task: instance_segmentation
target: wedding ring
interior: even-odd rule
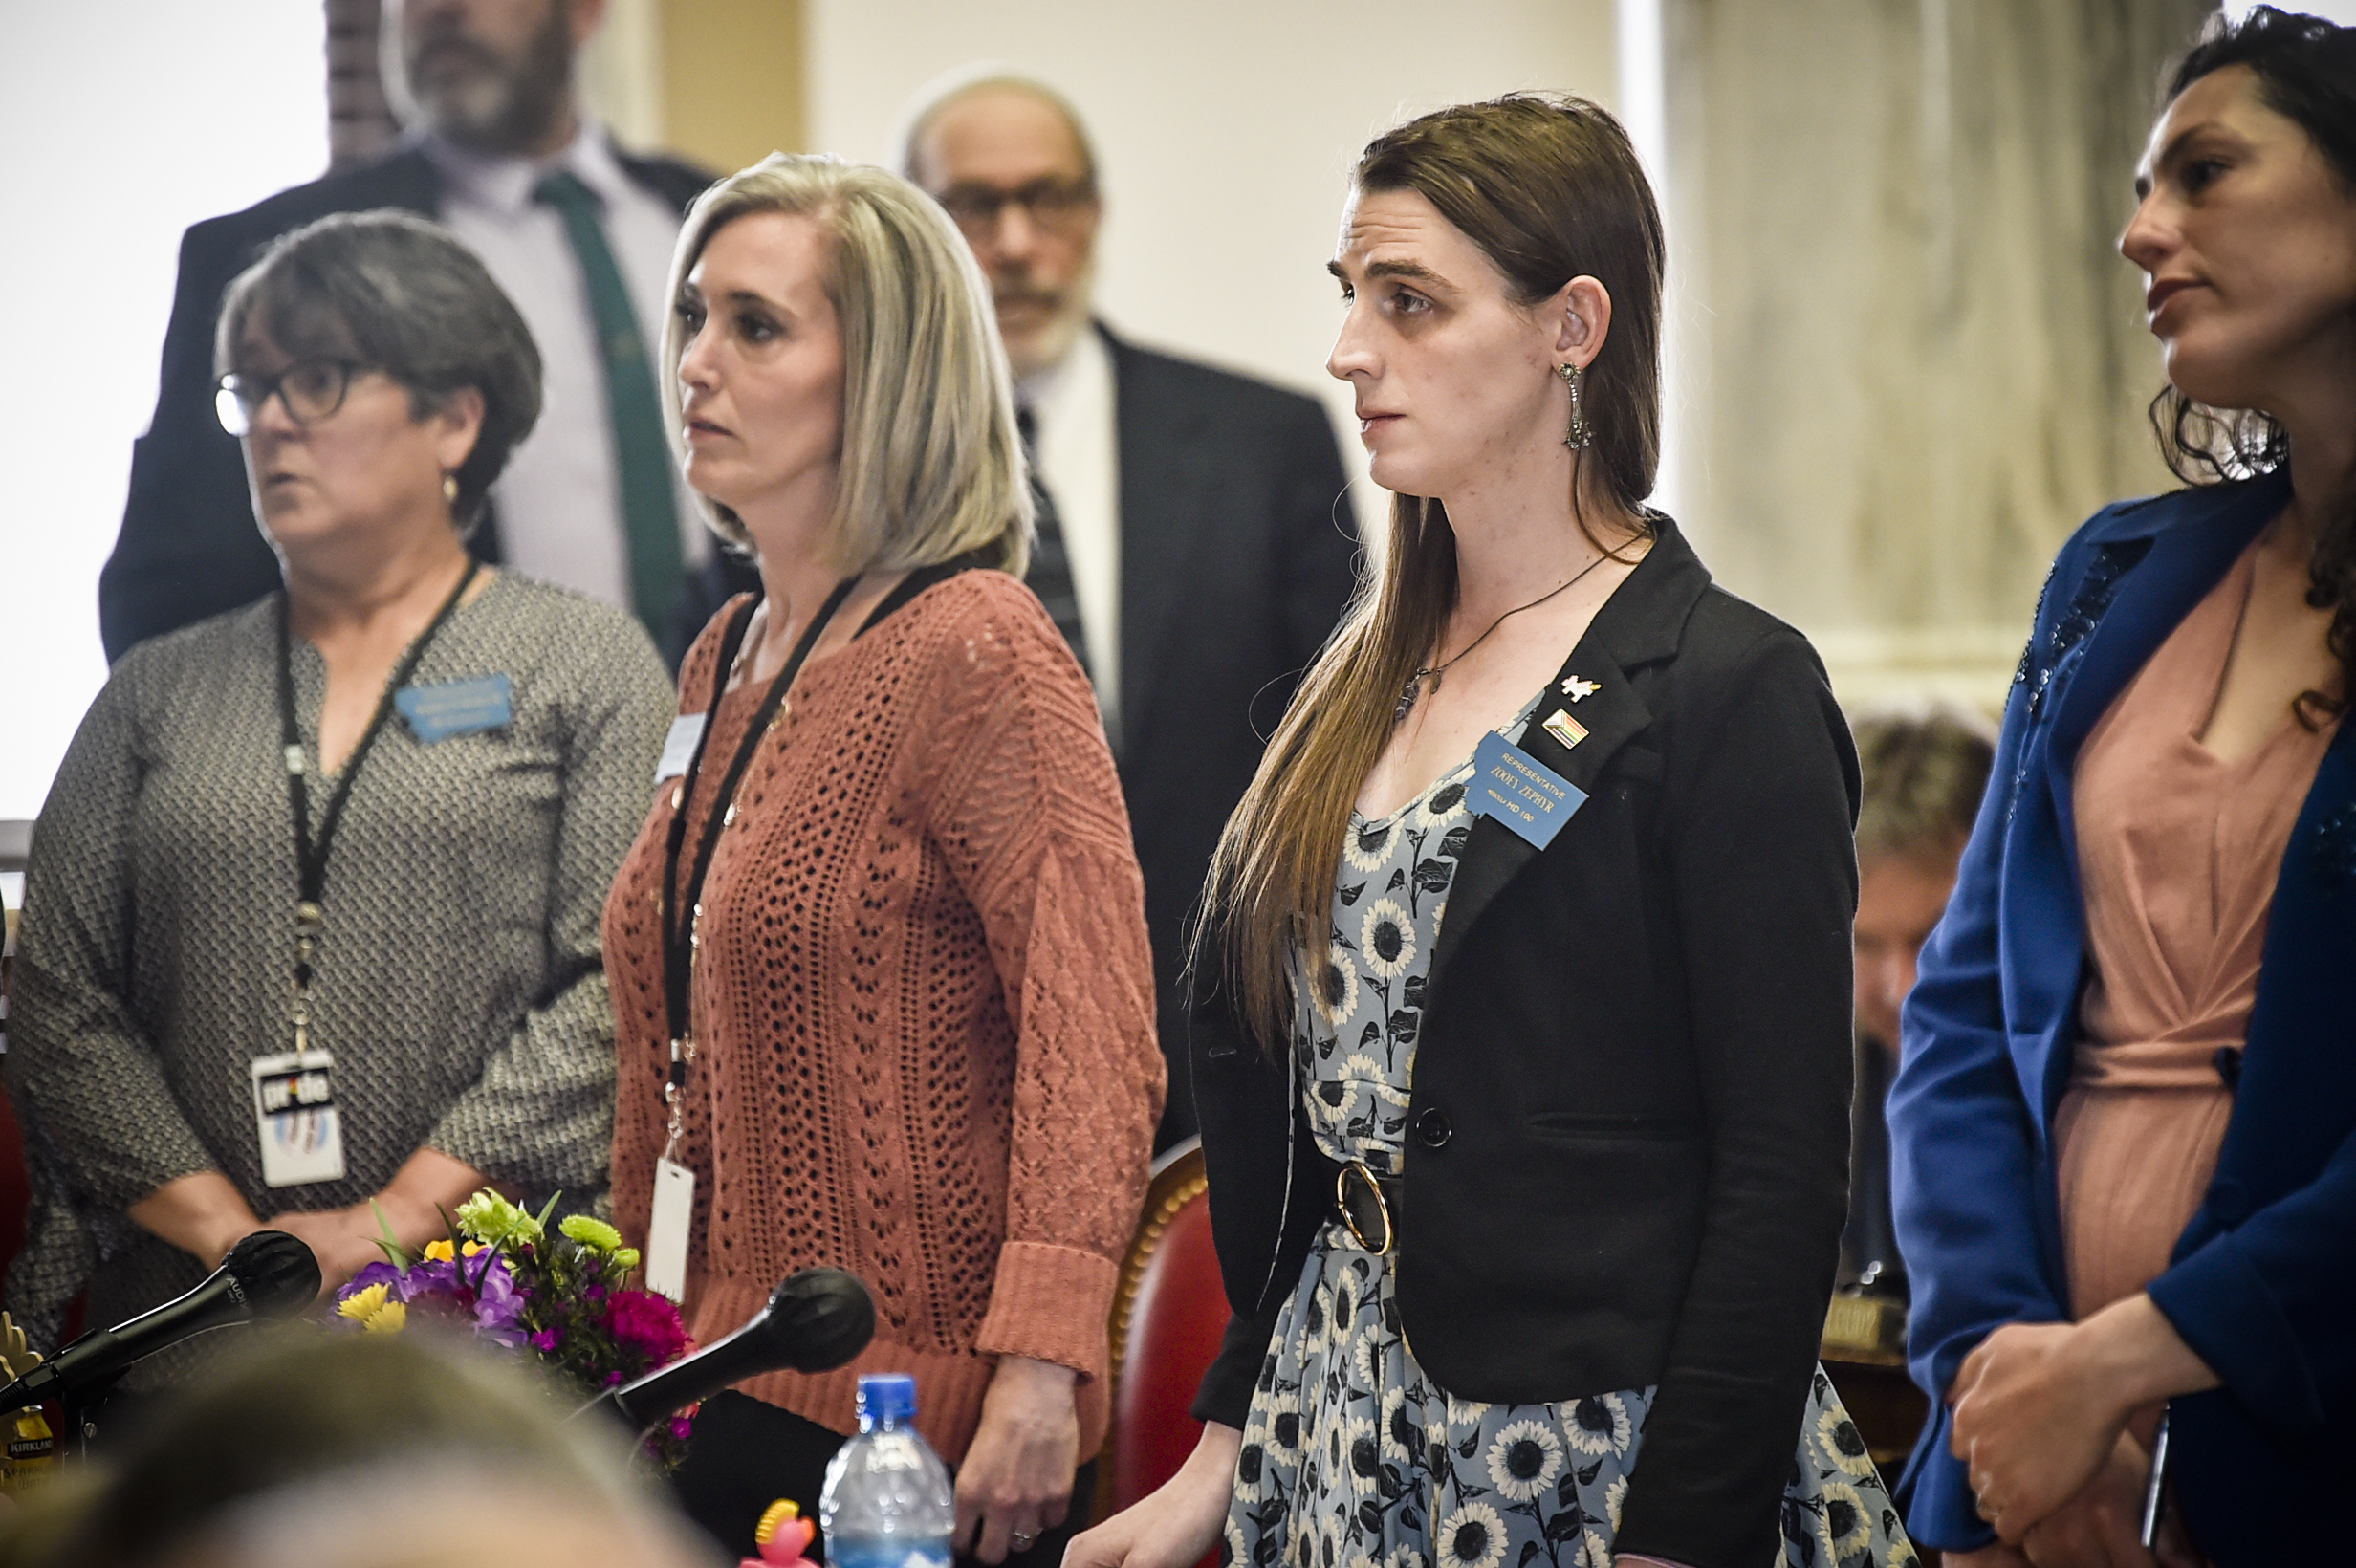
[[[1016,1552],[1027,1551],[1034,1545],[1036,1538],[1035,1535],[1019,1532],[1010,1532],[1010,1544]]]

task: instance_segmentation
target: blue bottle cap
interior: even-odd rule
[[[857,1413],[863,1422],[907,1422],[913,1419],[917,1406],[915,1378],[905,1374],[863,1374],[858,1378]]]

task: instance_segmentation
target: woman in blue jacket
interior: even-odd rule
[[[1914,1535],[1967,1565],[2151,1562],[2136,1536],[2154,1450],[2165,1458],[2158,1559],[2232,1564],[2316,1559],[2349,1531],[2324,1508],[2356,1454],[2356,753],[2343,721],[2356,663],[2356,31],[2260,8],[2239,25],[2215,24],[2177,69],[2137,182],[2140,203],[2120,248],[2142,272],[2171,382],[2153,409],[2171,461],[2194,488],[2098,513],[2056,560],[2009,703],[1995,774],[1948,914],[1925,949],[1891,1104],[1897,1225],[1915,1288],[1911,1362],[1936,1411],[1904,1480]]]

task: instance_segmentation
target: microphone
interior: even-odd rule
[[[317,1297],[323,1278],[313,1250],[293,1234],[262,1230],[241,1238],[211,1275],[185,1295],[115,1327],[91,1332],[0,1390],[0,1410],[11,1410],[52,1400],[72,1400],[103,1387],[138,1361],[209,1329],[253,1319],[283,1319],[297,1316]]]
[[[866,1289],[857,1276],[836,1268],[807,1268],[793,1274],[776,1287],[763,1310],[738,1330],[669,1365],[600,1394],[575,1413],[577,1418],[596,1409],[609,1410],[636,1432],[748,1377],[785,1368],[815,1374],[848,1364],[874,1336],[874,1306]]]

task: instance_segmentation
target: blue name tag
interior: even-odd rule
[[[1544,766],[1496,731],[1489,731],[1475,750],[1473,774],[1468,785],[1468,798],[1474,815],[1493,817],[1532,845],[1543,851],[1560,827],[1587,800],[1587,794]]]
[[[395,707],[420,742],[430,744],[449,737],[505,727],[512,719],[512,689],[508,675],[499,673],[471,680],[404,687],[395,692]]]

